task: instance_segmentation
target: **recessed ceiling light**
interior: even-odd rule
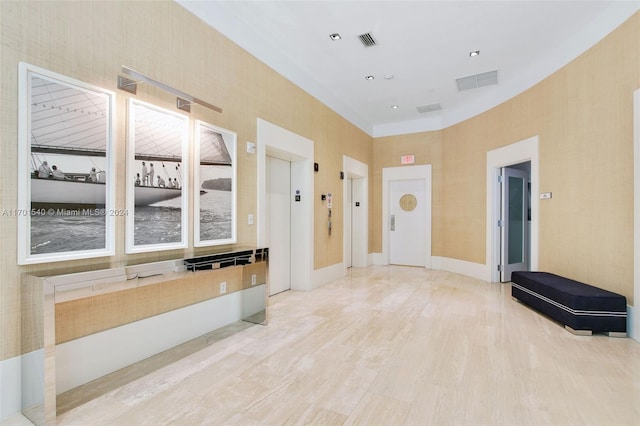
[[[390,74],[388,74],[383,77],[387,80],[390,80],[394,78],[394,75]]]
[[[368,75],[364,78],[367,80],[374,80],[374,76],[372,75]]]
[[[476,51],[471,51],[469,54],[470,58],[471,57],[479,56],[480,52],[479,50],[474,50]]]
[[[396,110],[400,107],[397,105],[393,105],[392,104],[391,109]]]
[[[334,34],[330,34],[329,36],[331,40],[336,41],[341,39],[341,37],[339,33],[332,33]]]

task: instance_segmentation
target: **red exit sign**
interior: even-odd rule
[[[415,155],[405,155],[401,156],[401,163],[402,165],[409,164],[414,164],[415,162]]]

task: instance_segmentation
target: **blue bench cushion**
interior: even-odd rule
[[[576,330],[586,330],[612,332],[626,332],[626,298],[621,295],[596,287],[546,272],[520,272],[512,272],[512,295],[517,299],[527,304],[558,321]]]

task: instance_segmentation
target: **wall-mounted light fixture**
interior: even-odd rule
[[[168,85],[129,68],[125,66],[122,66],[122,73],[126,74],[132,77],[133,79],[125,78],[127,77],[118,76],[118,88],[133,94],[136,94],[137,90],[137,85],[140,83],[146,83],[159,88],[165,91],[173,94],[177,96],[176,107],[184,111],[190,112],[190,107],[195,104],[203,106],[217,112],[222,112],[222,109],[207,102],[183,92]]]

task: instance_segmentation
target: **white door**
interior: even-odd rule
[[[501,282],[510,282],[512,272],[527,270],[528,222],[528,177],[526,171],[510,168],[503,168],[501,183],[501,219],[500,223],[501,229]]]
[[[427,226],[426,191],[424,178],[413,180],[397,180],[389,181],[389,250],[389,262],[392,264],[424,267],[426,258],[426,232]]]
[[[267,238],[269,250],[269,296],[291,289],[291,283],[291,219],[291,184],[291,163],[274,157],[266,156],[266,204],[267,216]]]

